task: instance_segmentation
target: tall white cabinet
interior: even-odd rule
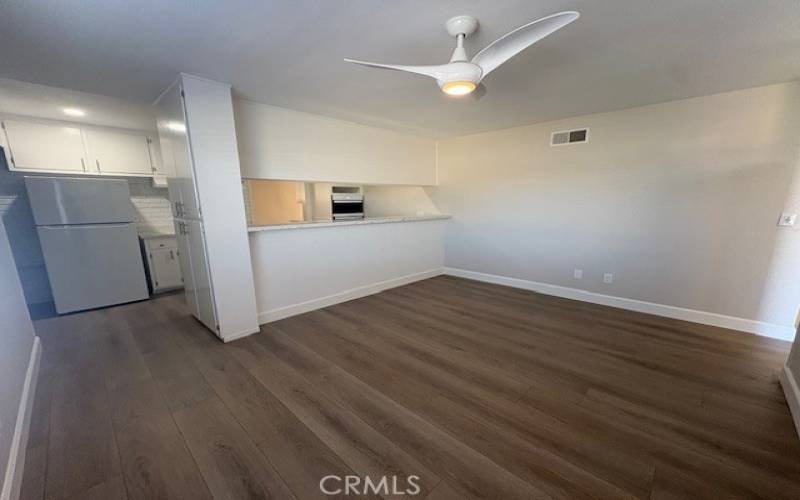
[[[230,85],[187,75],[182,76],[156,100],[159,137],[178,243],[178,255],[184,282],[187,303],[194,316],[224,341],[230,341],[259,331],[238,155]]]

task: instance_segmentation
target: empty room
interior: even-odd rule
[[[548,0],[456,1],[302,0],[229,1],[7,0],[0,6],[0,500],[307,499],[800,499],[800,347],[793,345],[800,316],[800,6],[796,0]]]

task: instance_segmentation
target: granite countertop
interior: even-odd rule
[[[313,228],[376,224],[410,222],[440,220],[450,219],[451,215],[439,214],[430,214],[426,215],[406,216],[378,217],[370,217],[362,219],[333,221],[333,220],[295,221],[286,223],[260,226],[252,226],[247,229],[251,233],[265,231],[269,231],[295,229],[309,229]]]

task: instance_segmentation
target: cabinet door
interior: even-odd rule
[[[86,163],[84,145],[81,129],[77,127],[52,123],[29,122],[14,120],[4,120],[2,123],[9,151],[10,168],[14,170],[37,171],[60,173],[84,173]]]
[[[191,256],[194,290],[197,302],[197,312],[196,317],[215,333],[219,334],[216,317],[215,303],[208,265],[202,222],[195,220],[185,220],[184,232],[188,233],[188,244]]]
[[[182,287],[181,272],[178,261],[177,250],[174,248],[159,248],[150,251],[150,260],[152,265],[151,272],[153,280],[154,290],[160,290]]]
[[[98,173],[113,175],[138,176],[153,176],[153,170],[147,137],[143,134],[112,130],[85,128],[84,135],[89,156],[89,170]]]
[[[176,84],[164,93],[156,104],[157,112],[157,123],[163,168],[168,178],[168,184],[170,199],[173,204],[173,213],[174,217],[191,218],[199,218],[199,208],[197,200],[194,179],[194,173],[187,131],[183,98],[181,94],[181,86]]]
[[[174,220],[177,245],[178,261],[183,280],[186,303],[191,313],[196,317],[198,316],[198,306],[194,281],[189,243],[188,233],[185,229],[186,225],[184,221]]]

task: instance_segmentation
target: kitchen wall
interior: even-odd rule
[[[2,332],[2,347],[0,351],[0,489],[2,498],[15,498],[11,488],[11,482],[5,485],[5,480],[16,481],[20,480],[23,462],[16,462],[20,457],[12,444],[17,426],[19,408],[23,402],[25,382],[34,347],[35,334],[22,294],[13,258],[10,249],[3,224],[0,222],[0,298],[0,332]],[[9,463],[15,463],[15,470],[10,478],[5,477]],[[21,448],[25,448],[25,433],[20,432]],[[30,381],[35,385],[35,378]]]
[[[449,139],[439,141],[439,187],[430,193],[439,210],[455,216],[448,227],[446,265],[450,267],[735,317],[759,323],[741,322],[791,339],[800,296],[800,229],[775,226],[781,212],[800,212],[800,179],[797,160],[800,141],[800,83],[787,83]],[[550,132],[590,126],[590,140],[586,144],[550,147]],[[614,283],[603,284],[603,273],[614,273]],[[583,269],[583,279],[573,279],[575,268]]]
[[[117,99],[5,79],[0,79],[0,115],[9,114],[64,120],[62,107],[76,107],[87,111],[87,117],[68,119],[84,123],[151,131],[155,131],[155,116],[150,106],[128,102]],[[23,178],[25,174],[9,171],[4,154],[0,154],[0,219],[5,224],[27,303],[35,309],[40,305],[45,306],[52,301],[52,297],[37,234],[27,198]],[[128,178],[132,201],[140,231],[172,232],[172,222],[167,190],[153,187],[150,178]]]

